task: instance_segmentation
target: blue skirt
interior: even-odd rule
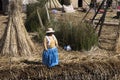
[[[55,48],[51,48],[47,50],[44,50],[43,52],[42,59],[42,63],[47,66],[50,67],[54,67],[52,66],[58,65],[59,60],[58,59],[58,50],[55,46]]]

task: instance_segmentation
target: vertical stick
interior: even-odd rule
[[[39,21],[40,24],[43,29],[44,27],[44,26],[40,15],[38,10],[37,8],[37,13]]]
[[[45,6],[45,7],[47,14],[48,21],[50,22],[50,17],[48,9],[46,5]]]

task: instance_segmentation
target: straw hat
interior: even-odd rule
[[[46,32],[47,33],[54,33],[55,31],[54,32],[53,28],[48,28]]]

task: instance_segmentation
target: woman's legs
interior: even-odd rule
[[[78,7],[83,7],[83,0],[78,0]]]
[[[64,4],[64,0],[60,0],[61,5],[63,5]]]

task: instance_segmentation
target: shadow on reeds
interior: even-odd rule
[[[59,68],[57,67],[50,69],[47,68],[47,67],[39,65],[26,65],[28,66],[21,68],[23,69],[17,68],[11,68],[11,70],[8,69],[4,70],[0,70],[0,79],[3,80],[19,80],[17,79],[22,80],[120,80],[120,61],[111,60],[107,61],[90,62],[76,63],[78,64],[74,63],[64,64],[64,66]],[[38,63],[30,61],[25,61],[25,63],[30,64],[42,64],[38,62],[36,62]]]
[[[42,65],[42,62],[38,61],[33,61],[23,60],[25,61],[21,61],[24,63],[30,65],[28,64],[38,65]]]

